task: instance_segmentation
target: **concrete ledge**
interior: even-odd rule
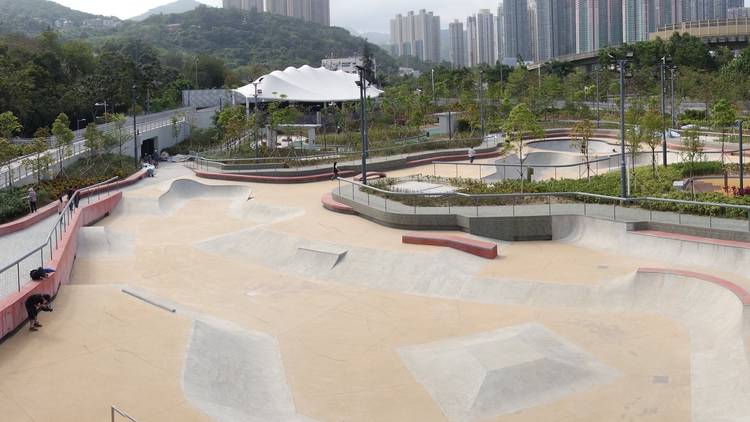
[[[740,286],[732,282],[713,276],[690,271],[658,268],[639,268],[637,273],[660,274],[672,275],[700,280],[715,284],[728,290],[735,294],[744,306],[750,306],[750,292],[749,292]]]
[[[683,241],[700,243],[744,249],[750,249],[750,243],[737,241],[700,237],[675,233],[649,230],[642,230],[640,231],[632,231],[631,233],[636,235],[657,237],[662,238]]]
[[[326,173],[321,173],[303,176],[267,176],[243,174],[235,174],[215,173],[199,171],[194,171],[197,177],[208,179],[246,182],[287,184],[308,183],[333,180],[333,173],[326,170]],[[356,172],[347,170],[339,172],[339,177],[347,177],[355,175]]]
[[[402,242],[406,244],[426,245],[447,247],[488,259],[494,259],[498,256],[497,245],[493,243],[479,241],[462,237],[450,235],[416,234],[412,234],[402,235]]]
[[[655,222],[636,222],[627,224],[627,230],[635,234],[658,233],[662,233],[664,237],[670,237],[681,240],[700,241],[704,243],[711,243],[712,240],[733,242],[738,244],[745,243],[750,244],[750,231],[743,231],[725,230],[714,228],[701,227]],[[714,244],[723,244],[721,243],[712,243]]]
[[[117,189],[128,186],[132,185],[145,178],[147,174],[147,170],[143,169],[125,179],[107,184],[90,188],[81,189],[79,192],[82,198],[94,195],[101,192],[107,191],[113,189]]]
[[[334,200],[331,193],[327,193],[322,196],[321,200],[323,207],[331,211],[346,214],[356,214],[352,207],[341,203]]]
[[[10,222],[0,225],[0,236],[4,236],[27,228],[53,215],[57,212],[58,206],[57,201],[53,201],[53,202],[41,208],[35,213],[26,215]]]
[[[368,172],[367,175],[367,179],[370,180],[386,178],[387,174],[383,172]],[[354,180],[360,182],[364,179],[363,178],[362,174],[359,175],[354,177]]]
[[[463,161],[469,159],[467,154],[451,155],[439,156],[428,158],[419,159],[411,161],[407,161],[406,165],[409,167],[413,167],[430,164],[435,161]],[[477,159],[492,158],[501,156],[498,151],[493,151],[491,152],[477,153],[475,157]]]

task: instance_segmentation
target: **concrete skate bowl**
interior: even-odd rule
[[[594,285],[546,283],[511,279],[483,278],[477,276],[483,260],[456,252],[416,253],[389,251],[332,244],[317,244],[296,236],[266,230],[254,229],[221,236],[194,244],[197,249],[266,267],[274,271],[318,280],[402,293],[498,305],[577,309],[583,312],[602,312],[650,314],[669,317],[687,328],[691,338],[691,412],[693,421],[745,421],[750,411],[750,368],[745,340],[750,332],[747,325],[748,318],[743,303],[733,291],[700,275],[678,272],[645,270]],[[467,421],[494,417],[547,403],[579,391],[597,388],[618,377],[618,368],[604,367],[578,351],[567,340],[538,329],[518,329],[508,341],[490,341],[489,349],[469,347],[465,353],[420,353],[407,344],[400,355],[418,383],[422,383],[451,421]],[[443,356],[457,367],[468,364],[466,359],[476,359],[480,353],[493,361],[493,366],[464,374],[476,377],[469,380],[439,373],[446,368],[436,356]],[[346,250],[346,256],[337,257],[314,253],[304,257],[299,256],[301,247],[321,250],[323,246],[328,252]],[[534,348],[533,359],[513,360],[526,346]],[[455,384],[478,386],[471,397],[464,397],[466,391]],[[474,339],[455,339],[458,345],[469,345]],[[434,356],[425,363],[419,363],[420,356]],[[569,238],[578,236],[574,228],[566,233]],[[555,350],[567,351],[563,360]],[[496,397],[506,397],[498,406]],[[507,356],[507,362],[498,360],[499,356]]]
[[[190,200],[198,199],[239,200],[245,200],[249,197],[251,192],[249,188],[236,185],[208,185],[187,179],[178,179],[173,182],[167,192],[159,197],[158,201],[159,209],[166,214],[171,214],[182,208]]]
[[[527,143],[527,147],[539,150],[558,152],[580,153],[580,149],[571,139],[564,139],[562,140],[545,140],[535,141]],[[593,155],[602,155],[619,154],[620,150],[620,146],[601,140],[590,140],[588,143],[589,152]]]

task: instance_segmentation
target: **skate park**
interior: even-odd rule
[[[412,207],[371,194],[351,178],[303,184],[275,184],[206,178],[181,163],[162,165],[157,178],[137,182],[89,204],[109,201],[109,208],[76,230],[69,277],[60,285],[54,313],[44,316],[45,330],[35,334],[20,330],[0,344],[0,402],[11,420],[95,421],[104,419],[113,405],[140,421],[432,421],[645,420],[742,421],[750,414],[746,309],[750,282],[744,269],[750,261],[750,247],[741,233],[733,239],[695,240],[704,228],[697,217],[647,213],[615,205],[553,203],[527,206],[430,208]],[[415,233],[454,237],[496,246],[498,258],[486,259],[455,249],[402,243],[404,237]],[[397,178],[443,171],[450,177],[455,168],[430,162],[387,172]],[[709,228],[740,233],[748,221],[712,220]],[[564,144],[539,145],[538,152],[569,154]],[[333,212],[320,203],[326,195],[346,213]],[[476,161],[498,172],[497,156]],[[681,234],[664,231],[680,225],[689,226]],[[563,164],[540,157],[539,165]],[[515,231],[507,237],[502,228],[513,225]],[[463,173],[466,159],[454,165]],[[600,152],[609,155],[609,143]]]

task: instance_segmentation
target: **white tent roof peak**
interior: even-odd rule
[[[322,67],[316,68],[305,65],[299,68],[289,67],[282,71],[274,71],[257,79],[252,83],[234,90],[247,98],[254,98],[255,94],[254,82],[258,84],[258,100],[265,102],[282,100],[293,102],[312,102],[316,103],[331,102],[356,101],[360,99],[359,87],[355,83],[360,79],[357,75],[346,73],[342,71],[331,71]],[[384,92],[369,84],[367,90],[367,96],[374,99]]]

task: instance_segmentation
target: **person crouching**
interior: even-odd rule
[[[42,326],[37,319],[39,311],[50,312],[54,311],[50,306],[51,296],[46,294],[35,294],[28,297],[25,302],[25,306],[27,311],[30,325],[30,331],[38,331]]]

